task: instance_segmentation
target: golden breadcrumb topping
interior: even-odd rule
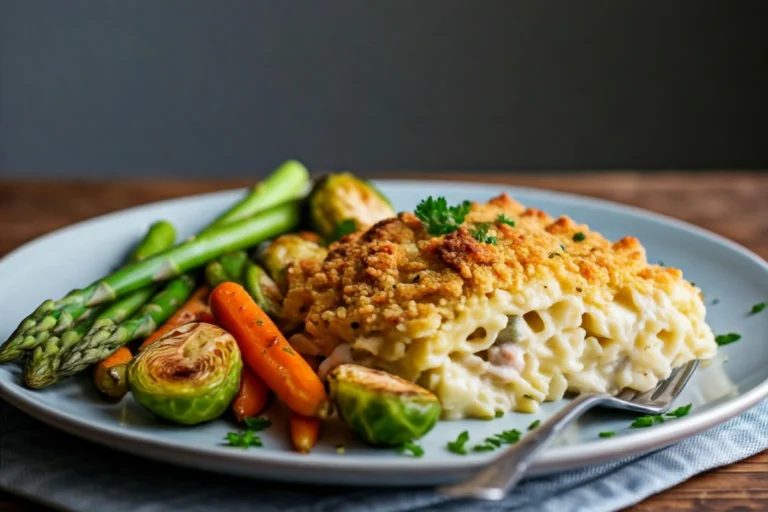
[[[485,204],[473,204],[464,224],[456,231],[444,236],[431,236],[413,213],[403,213],[375,224],[367,230],[349,235],[331,245],[325,262],[307,261],[288,268],[289,291],[284,302],[284,314],[291,320],[305,323],[306,332],[331,346],[394,329],[406,330],[401,324],[438,314],[449,319],[462,298],[502,289],[512,294],[522,293],[530,280],[556,278],[564,294],[579,294],[586,301],[610,301],[619,291],[628,288],[647,294],[652,288],[668,290],[683,279],[679,269],[647,264],[644,248],[636,238],[626,237],[613,243],[565,216],[555,219],[540,210],[525,207],[504,193]],[[472,231],[480,223],[490,223],[487,235],[495,238],[495,244],[478,241]],[[513,226],[498,219],[501,214],[515,222]]]

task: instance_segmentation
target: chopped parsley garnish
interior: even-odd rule
[[[766,309],[767,306],[768,308],[768,304],[766,302],[762,302],[754,305],[753,306],[751,310],[751,314],[756,314],[761,312]]]
[[[503,214],[499,214],[496,219],[499,223],[508,225],[512,227],[516,225],[514,220],[507,217]]]
[[[650,427],[657,423],[664,423],[665,419],[664,416],[671,418],[680,418],[686,416],[690,411],[692,407],[692,403],[689,403],[663,415],[649,415],[638,417],[630,426],[630,428],[645,428]],[[601,432],[600,437],[611,437],[609,436],[604,436]]]
[[[563,252],[567,252],[566,248],[563,244],[559,244],[561,249]]]
[[[337,226],[330,238],[329,241],[336,241],[349,234],[357,232],[357,222],[353,219],[343,219]]]
[[[616,432],[612,431],[603,431],[605,432],[601,432],[597,435],[602,438],[606,438],[615,436]]]
[[[533,430],[539,426],[541,422],[541,420],[539,419],[537,419],[530,424],[528,428],[529,431]]]
[[[504,416],[504,412],[500,410],[497,410],[495,414],[495,418],[500,418]]]
[[[650,427],[656,423],[663,423],[665,418],[661,415],[645,415],[637,418],[630,426],[630,428],[643,428]]]
[[[523,398],[529,399],[532,400],[535,398],[533,396],[529,394],[525,394],[524,396],[523,394]]]
[[[256,324],[260,326],[261,326],[265,323],[261,320],[257,320]]]
[[[289,347],[285,347],[284,346],[283,351],[291,355],[295,355],[294,354],[293,350]]]
[[[577,233],[573,235],[572,239],[576,242],[581,242],[585,240],[586,239],[586,235],[582,232],[577,232]]]
[[[430,235],[444,235],[456,231],[463,222],[472,207],[470,201],[465,201],[458,205],[449,207],[445,198],[441,196],[434,200],[431,195],[426,199],[421,201],[417,206],[414,213],[424,224],[425,228]]]
[[[263,445],[262,441],[259,436],[255,434],[255,430],[248,429],[241,433],[236,433],[232,432],[228,433],[225,439],[229,442],[229,446],[245,448],[254,447],[262,447]]]
[[[719,299],[716,298],[711,301],[712,306],[713,305],[716,305],[720,303]]]
[[[482,243],[487,243],[495,246],[497,242],[497,238],[493,236],[489,236],[488,233],[490,225],[487,223],[481,223],[476,225],[472,232],[473,238]]]
[[[553,252],[551,253],[550,253],[548,257],[551,259],[555,257],[562,257],[561,253]]]
[[[422,447],[411,442],[407,442],[397,448],[397,452],[400,453],[410,452],[414,457],[420,457],[424,455],[424,451]]]
[[[665,265],[664,261],[660,260],[658,263],[659,266],[664,267]]]
[[[716,343],[720,346],[726,345],[741,340],[741,335],[734,333],[727,333],[729,334],[717,335],[715,339]]]
[[[686,416],[690,411],[692,406],[692,402],[688,404],[680,407],[670,412],[666,413],[666,416],[671,417],[680,418]]]
[[[473,447],[473,451],[480,452],[491,451],[502,446],[502,444],[515,444],[521,439],[521,432],[516,429],[509,430],[499,433],[485,439],[483,444],[477,445]]]
[[[468,431],[462,431],[459,435],[455,441],[451,441],[447,443],[447,449],[452,452],[461,455],[467,455],[467,450],[465,446],[469,439]]]
[[[267,428],[271,426],[271,422],[269,419],[261,417],[249,417],[244,420],[247,427],[252,430],[257,431],[265,430]]]

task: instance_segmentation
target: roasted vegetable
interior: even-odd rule
[[[363,441],[376,446],[399,446],[417,439],[429,432],[437,422],[442,412],[441,406],[436,396],[427,390],[406,380],[382,371],[352,364],[341,364],[331,371],[328,376],[331,397],[341,417]]]
[[[308,199],[308,216],[314,231],[329,242],[337,239],[344,235],[366,226],[370,226],[381,220],[394,216],[395,212],[389,200],[369,182],[359,178],[350,173],[331,173],[315,183]]]
[[[219,327],[204,323],[189,323],[173,331],[148,346],[128,363],[128,385],[135,399],[144,407],[161,417],[180,424],[192,425],[216,419],[228,408],[238,391],[243,363],[237,343],[231,335]]]
[[[276,284],[263,268],[250,262],[246,267],[243,276],[243,281],[244,287],[255,301],[258,306],[273,319],[277,320],[281,317],[283,296]]]
[[[314,259],[322,261],[327,255],[327,250],[314,241],[309,240],[300,234],[285,234],[277,238],[261,251],[260,258],[265,269],[281,291],[285,291],[287,286],[286,273],[287,268],[290,264],[301,260]]]
[[[237,283],[228,282],[220,285],[211,292],[209,302],[216,321],[236,338],[245,362],[292,411],[307,416],[327,417],[329,411],[328,395],[318,376],[298,352],[294,351],[281,332],[265,312],[261,310],[244,288]]]

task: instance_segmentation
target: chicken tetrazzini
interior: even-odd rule
[[[292,341],[299,351],[326,356],[323,371],[340,362],[352,362],[388,371],[415,382],[434,392],[442,402],[444,418],[491,417],[498,411],[535,412],[542,401],[559,399],[568,391],[617,391],[627,386],[644,392],[669,375],[672,369],[692,360],[710,358],[717,352],[713,334],[705,321],[705,309],[700,290],[683,279],[681,270],[649,264],[640,241],[629,236],[612,243],[567,217],[554,218],[502,195],[484,204],[473,204],[462,225],[451,233],[435,236],[414,213],[402,213],[332,244],[324,261],[307,259],[287,268],[289,289],[284,302],[284,316],[304,324],[304,332]]]

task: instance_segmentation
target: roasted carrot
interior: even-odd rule
[[[217,286],[210,294],[210,305],[218,324],[233,335],[237,341],[244,361],[291,410],[302,415],[324,417],[329,413],[330,406],[325,388],[316,373],[298,352],[294,351],[276,325],[258,305],[241,285],[231,282],[226,282]]]
[[[322,421],[315,417],[303,416],[292,412],[290,418],[290,433],[293,444],[296,450],[301,453],[309,453],[318,440]]]
[[[203,285],[196,290],[183,306],[176,311],[168,320],[143,341],[139,348],[139,352],[150,344],[168,333],[181,326],[194,321],[200,321],[201,317],[207,314],[211,315],[207,300],[210,290],[207,285]]]
[[[131,360],[132,356],[131,350],[124,345],[107,358],[97,364],[94,370],[94,382],[99,390],[106,395],[113,398],[122,398],[127,392],[127,383],[125,373],[125,365]]]
[[[269,389],[263,381],[248,367],[244,365],[241,375],[240,387],[238,393],[232,403],[232,409],[237,419],[242,422],[246,418],[255,416],[261,413],[266,407],[270,393]]]

